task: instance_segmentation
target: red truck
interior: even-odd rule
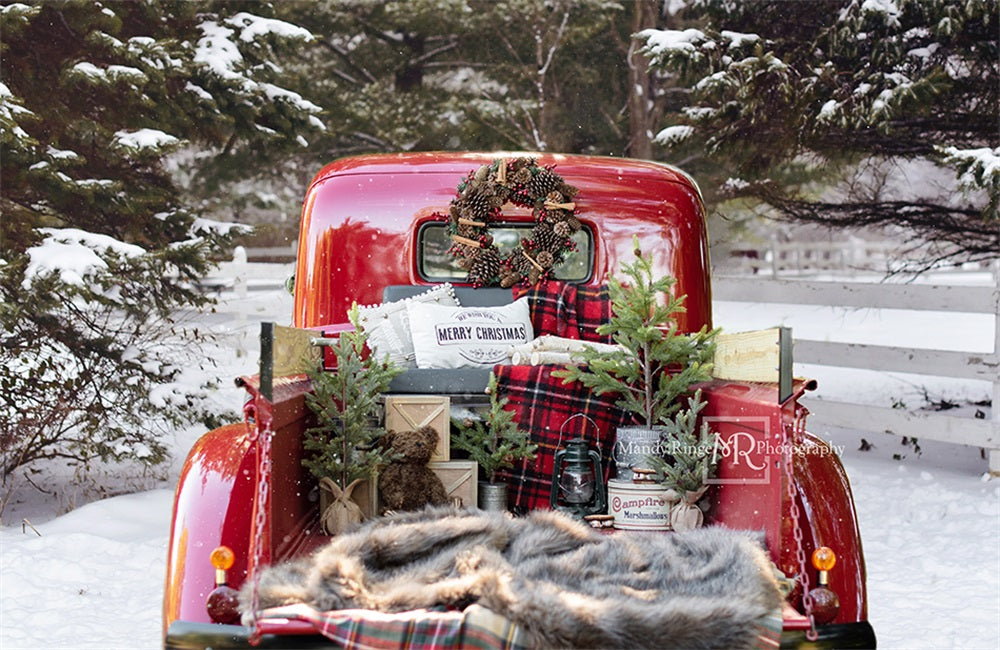
[[[710,271],[704,210],[698,187],[688,175],[666,164],[617,158],[553,154],[409,153],[346,158],[329,164],[315,176],[305,195],[294,283],[293,326],[330,337],[345,329],[345,314],[352,304],[373,305],[449,282],[464,305],[510,304],[519,286],[548,278],[552,286],[571,287],[575,295],[598,292],[609,276],[633,257],[634,241],[653,258],[657,269],[676,278],[675,293],[687,297],[677,325],[686,333],[712,326]],[[238,589],[264,567],[311,553],[331,539],[319,531],[316,480],[303,467],[303,432],[310,422],[304,398],[311,386],[306,376],[274,377],[266,361],[256,374],[237,380],[248,390],[244,421],[206,433],[191,449],[176,489],[163,609],[165,648],[276,647],[337,647],[344,639],[322,634],[315,622],[278,617],[240,622],[218,602],[217,582]],[[708,497],[707,524],[762,533],[769,556],[779,570],[796,581],[782,609],[778,633],[782,647],[875,647],[875,634],[867,619],[865,563],[848,476],[828,444],[805,430],[806,411],[796,400],[814,384],[790,377],[790,344],[784,338],[783,371],[776,383],[716,378],[700,387],[707,404],[702,413],[729,444]],[[520,280],[513,288],[483,287],[449,253],[453,240],[447,219],[458,185],[486,165],[528,159],[535,169],[550,170],[578,191],[573,199],[572,257],[558,271]],[[482,402],[487,373],[475,368],[407,371],[395,379],[388,393],[447,395],[453,404]],[[495,210],[494,239],[516,242],[529,237],[539,215],[533,208],[509,203]],[[522,499],[515,488],[509,498],[514,512],[540,506],[538,500]],[[542,478],[552,467],[551,457],[538,469]],[[225,579],[216,574],[219,567],[228,568]]]

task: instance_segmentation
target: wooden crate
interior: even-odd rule
[[[359,484],[354,490],[352,494],[352,500],[360,506],[363,517],[367,519],[378,516],[378,478],[376,473],[371,480],[366,480]]]
[[[428,465],[441,479],[449,496],[453,499],[461,499],[461,507],[476,507],[478,502],[478,464],[474,461],[454,460],[452,461],[432,461]]]
[[[432,456],[431,461],[450,461],[450,401],[448,396],[426,395],[390,395],[385,397],[385,429],[399,431],[415,430],[430,425],[438,432],[439,438],[437,448]]]

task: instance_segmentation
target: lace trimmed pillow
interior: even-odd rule
[[[444,283],[416,296],[378,305],[359,307],[359,324],[368,337],[368,346],[377,356],[387,355],[391,361],[405,368],[417,368],[407,306],[411,303],[423,303],[454,307],[460,306],[451,283]]]

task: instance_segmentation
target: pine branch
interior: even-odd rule
[[[709,428],[707,423],[697,426],[699,414],[707,404],[701,400],[700,388],[688,401],[688,407],[677,412],[673,418],[665,422],[660,445],[666,456],[650,456],[648,459],[653,469],[657,470],[659,480],[668,488],[681,492],[695,492],[703,486],[705,479],[714,477],[717,470],[718,458],[714,453],[716,436]]]
[[[356,303],[347,314],[356,330],[341,333],[336,344],[330,348],[338,364],[335,371],[328,372],[321,367],[309,373],[314,390],[306,396],[306,403],[317,417],[317,425],[306,430],[303,445],[308,453],[303,459],[303,465],[318,478],[330,477],[344,489],[357,478],[367,479],[387,458],[387,454],[376,447],[377,443],[384,430],[371,424],[377,418],[378,396],[387,390],[390,382],[402,370],[386,358],[378,359],[373,355],[364,356],[366,337],[358,326],[358,311]]]
[[[563,379],[563,383],[579,382],[597,394],[614,393],[619,395],[618,406],[642,419],[648,427],[658,424],[675,412],[678,407],[673,401],[692,384],[710,379],[715,330],[703,329],[695,334],[679,334],[674,316],[682,311],[684,297],[673,296],[671,290],[676,280],[669,276],[653,278],[652,256],[642,256],[635,238],[635,260],[620,270],[626,281],[613,277],[609,278],[609,293],[612,315],[609,322],[598,328],[598,334],[609,335],[625,350],[611,353],[601,353],[587,346],[581,355],[586,365],[570,366],[552,374]]]
[[[506,397],[499,396],[496,376],[491,373],[487,390],[490,395],[490,410],[485,420],[479,419],[451,420],[456,432],[451,437],[451,445],[468,453],[473,460],[477,462],[491,483],[495,482],[497,470],[505,468],[512,468],[515,461],[534,458],[537,445],[531,443],[529,433],[519,429],[512,412],[506,408],[508,401]]]

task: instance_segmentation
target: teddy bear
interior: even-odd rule
[[[381,437],[382,445],[389,449],[397,458],[381,471],[378,478],[378,487],[381,505],[380,512],[418,510],[427,505],[446,505],[449,501],[444,485],[439,477],[427,466],[438,442],[438,433],[432,426],[425,426],[414,431],[389,431]]]

